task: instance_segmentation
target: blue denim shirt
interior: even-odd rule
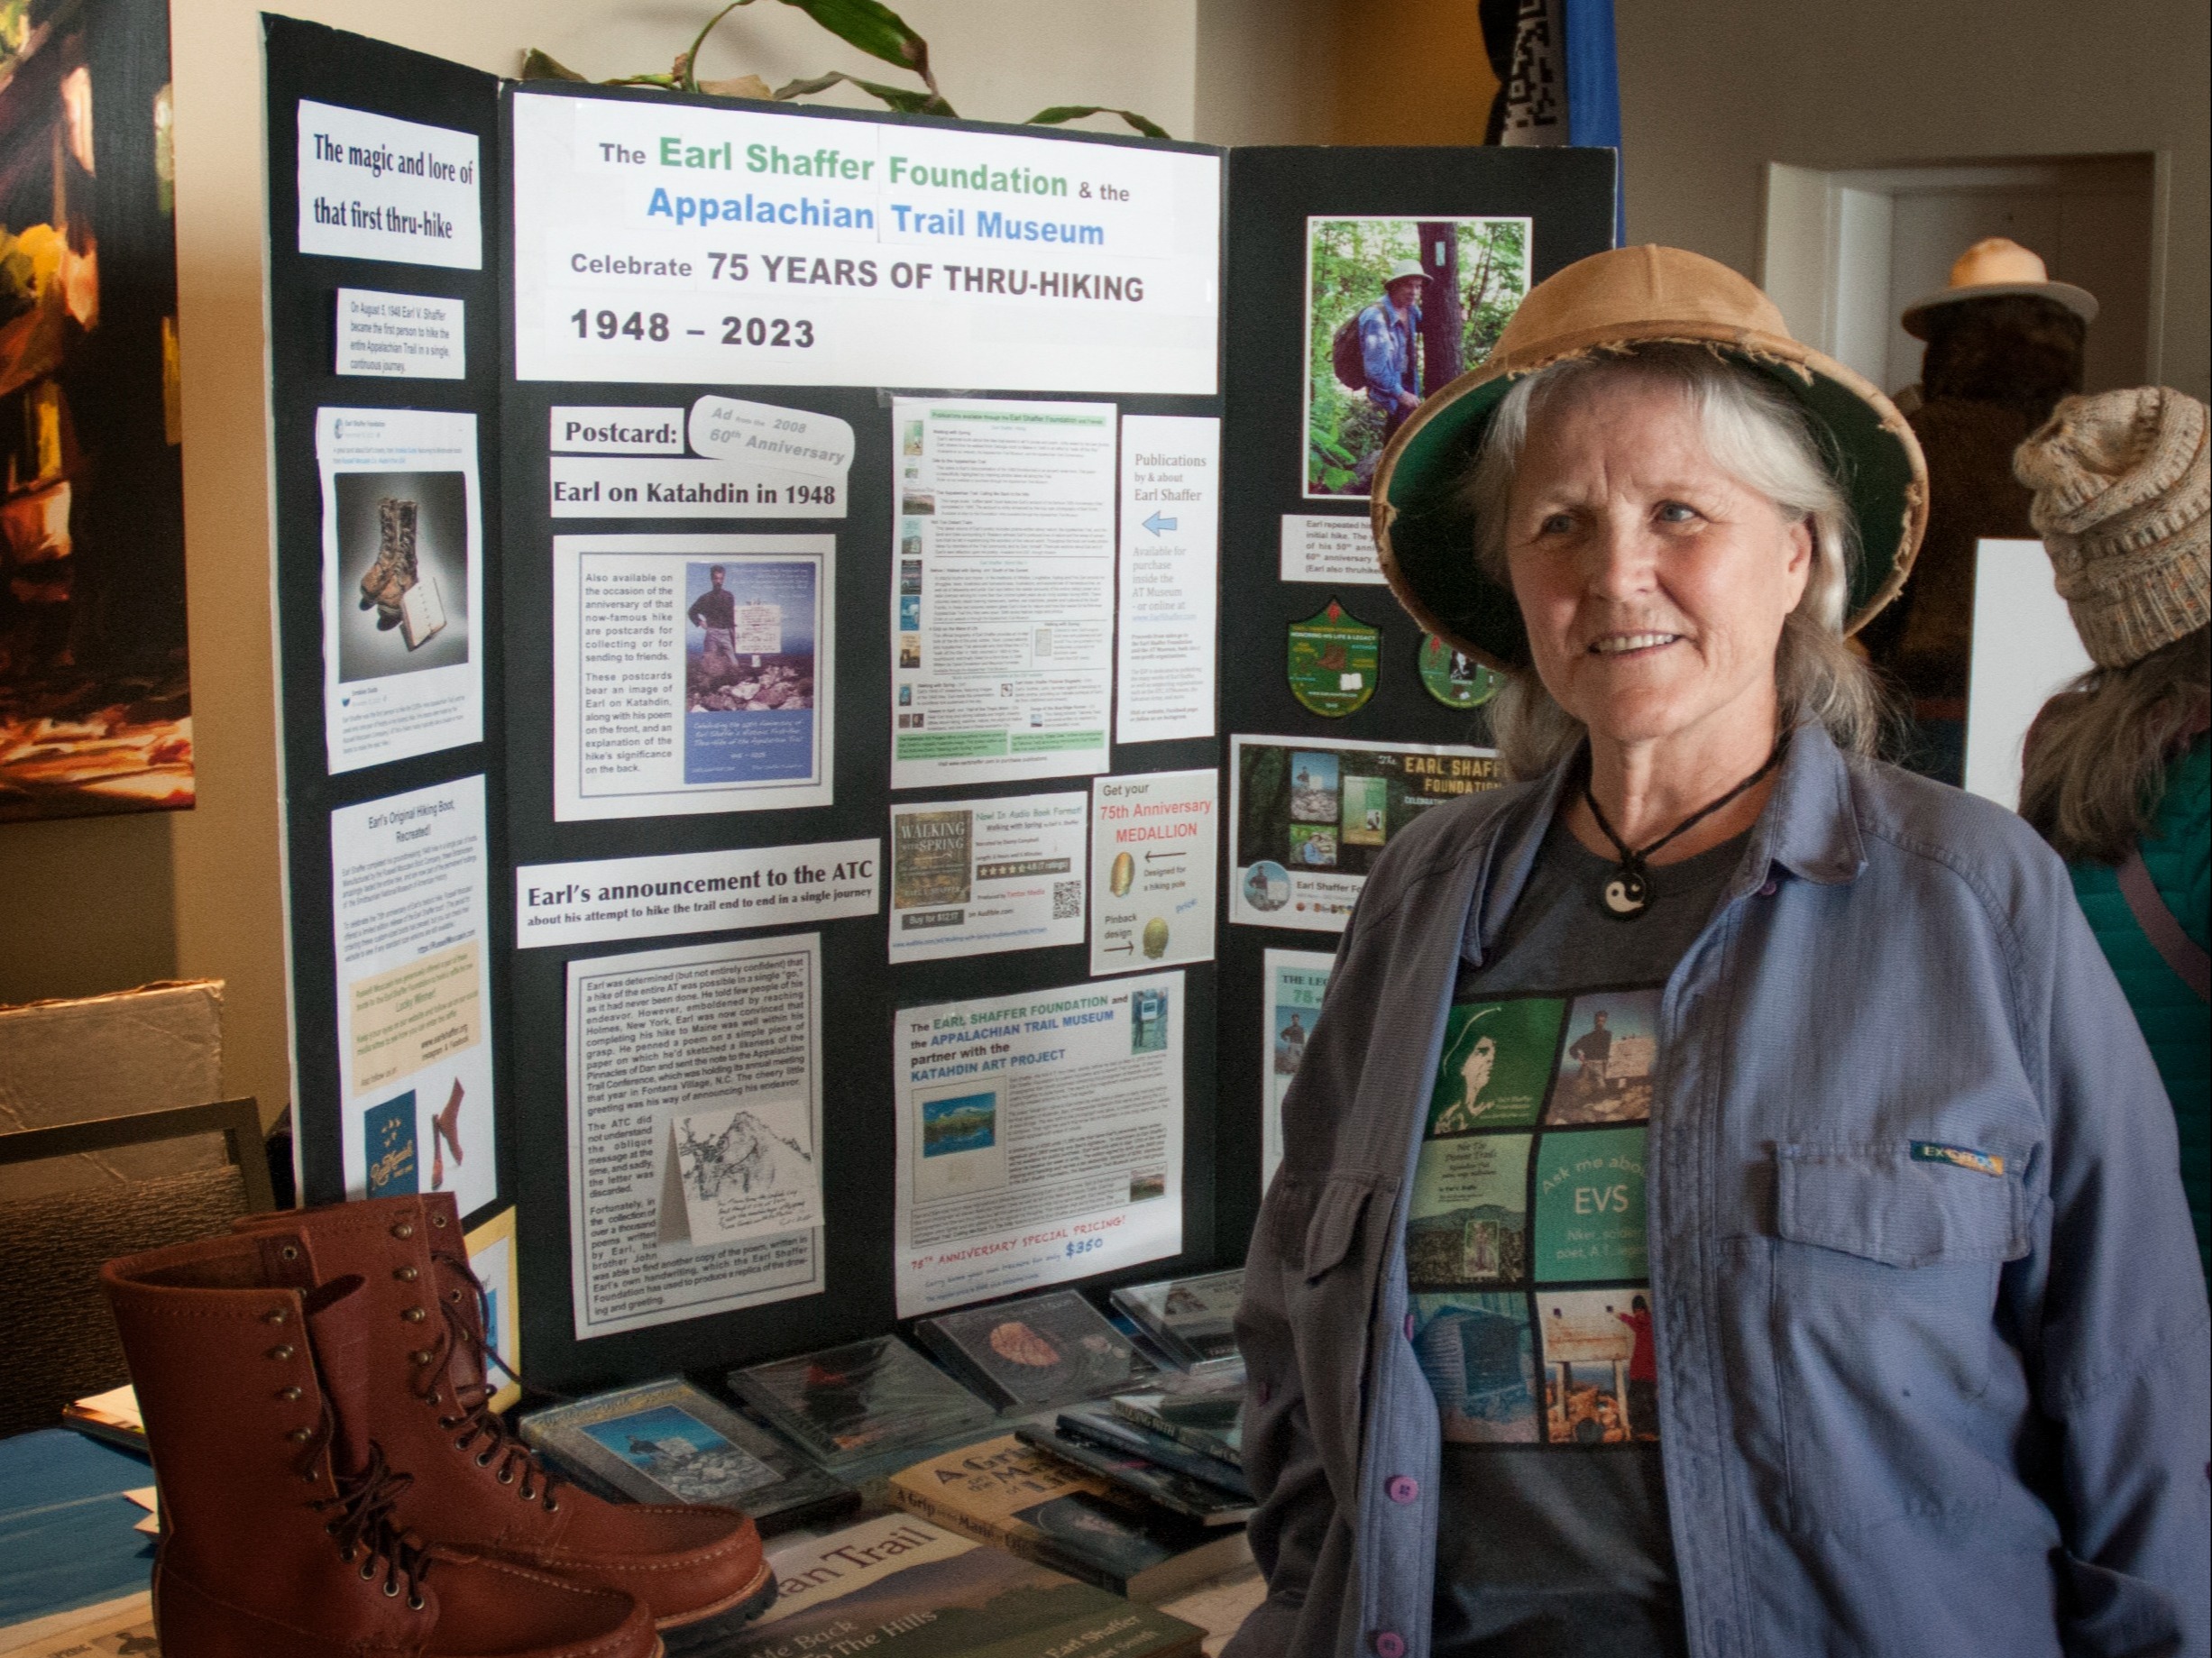
[[[1421,311],[1417,303],[1403,321],[1387,298],[1370,305],[1360,313],[1358,329],[1363,371],[1370,400],[1386,408],[1394,406],[1398,392],[1419,393],[1413,380],[1413,340],[1421,326]]]
[[[1813,728],[1798,733],[1734,878],[1665,990],[1647,1171],[1662,1446],[1687,1629],[1696,1658],[2205,1655],[2212,1633],[2212,1343],[2168,1105],[2142,1039],[2054,856],[2016,817],[1960,792],[1850,757]],[[1229,1647],[1230,1658],[1427,1658],[1441,1444],[1436,1404],[1405,1333],[1404,1206],[1458,960],[1482,961],[1519,893],[1566,785],[1565,770],[1537,783],[1469,798],[1426,816],[1389,847],[1364,888],[1285,1109],[1285,1155],[1254,1229],[1237,1328],[1251,1375],[1243,1447],[1258,1504],[1250,1534],[1270,1594]]]

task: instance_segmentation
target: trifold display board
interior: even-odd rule
[[[519,85],[318,25],[265,18],[273,469],[298,1138],[307,1200],[446,1190],[470,1219],[514,1205],[523,1351],[533,1376],[566,1388],[780,1355],[1047,1284],[1122,1282],[1238,1260],[1273,1156],[1275,1112],[1364,869],[1418,813],[1491,782],[1480,671],[1422,638],[1382,588],[1366,531],[1366,481],[1403,408],[1482,353],[1530,284],[1610,238],[1610,151],[1249,151],[559,84]]]

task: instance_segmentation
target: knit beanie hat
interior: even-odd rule
[[[2034,494],[2029,514],[2054,565],[2058,592],[2067,602],[2084,646],[2097,665],[2115,669],[2134,662],[2212,621],[2212,544],[2207,537],[2212,478],[2206,405],[2170,388],[2140,388],[2066,398],[2015,453],[2014,473]]]

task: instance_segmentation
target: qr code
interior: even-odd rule
[[[1081,919],[1084,884],[1078,880],[1054,882],[1052,899],[1053,905],[1052,919],[1056,921]]]

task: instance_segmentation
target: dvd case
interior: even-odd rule
[[[881,1336],[730,1372],[728,1380],[743,1402],[833,1472],[891,1451],[926,1446],[994,1425],[993,1407],[895,1336]]]
[[[1110,1293],[1114,1305],[1140,1327],[1181,1367],[1233,1357],[1237,1352],[1233,1319],[1242,1293],[1242,1268],[1216,1273],[1120,1287]]]
[[[560,1470],[600,1493],[647,1502],[713,1503],[743,1508],[766,1535],[840,1514],[858,1505],[858,1492],[808,1462],[766,1429],[747,1420],[680,1378],[670,1378],[540,1410],[521,1421],[520,1435]]]
[[[1132,1452],[1111,1447],[1063,1426],[1034,1424],[1017,1427],[1016,1435],[1023,1443],[1107,1479],[1117,1487],[1212,1526],[1242,1524],[1249,1519],[1253,1505],[1224,1489]]]
[[[1144,1385],[1157,1375],[1152,1365],[1135,1351],[1133,1343],[1077,1291],[1064,1290],[920,1320],[914,1333],[948,1367],[1003,1408],[1033,1408],[1096,1397]]]

